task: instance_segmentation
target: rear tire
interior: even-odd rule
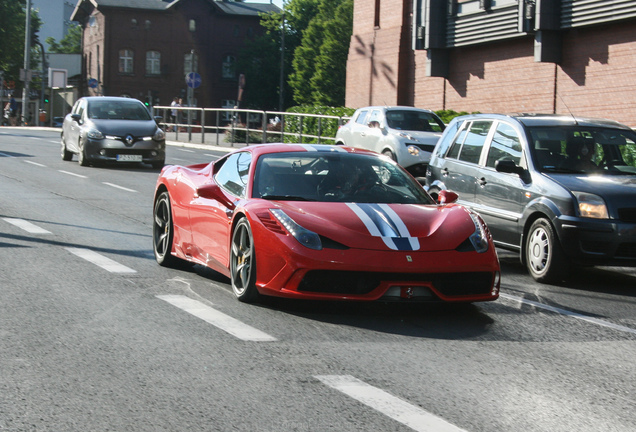
[[[395,155],[392,151],[387,149],[382,152],[383,155],[387,157],[396,162],[397,162],[397,159]]]
[[[531,276],[537,281],[543,283],[552,283],[559,282],[568,276],[570,265],[563,251],[554,229],[550,222],[544,218],[539,218],[532,224],[525,242],[525,259],[527,268]]]

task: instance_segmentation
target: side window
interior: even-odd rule
[[[248,175],[251,162],[251,154],[248,152],[239,152],[228,157],[228,158],[215,176],[215,179],[218,184],[230,193],[239,197],[244,197],[245,195],[248,179]]]
[[[467,162],[477,164],[479,161],[482,150],[492,124],[492,121],[485,121],[479,120],[472,123],[462,146],[458,159]]]
[[[365,124],[367,124],[371,122],[371,121],[375,121],[380,122],[381,118],[381,114],[380,110],[373,110],[369,116],[369,117]]]
[[[449,125],[449,129],[442,141],[440,141],[435,150],[436,157],[443,157],[447,151],[450,145],[453,141],[459,129],[463,124],[460,120]]]
[[[365,121],[368,111],[366,110],[361,110],[355,121],[356,123],[361,124],[366,124]]]
[[[81,116],[83,116],[83,114],[86,108],[86,101],[82,101],[78,104],[76,113],[80,115]]]
[[[494,168],[496,160],[510,160],[519,165],[522,158],[522,151],[519,137],[516,131],[511,125],[504,123],[499,123],[494,134],[487,157],[486,166]]]
[[[464,122],[461,127],[461,131],[459,133],[453,141],[449,151],[446,157],[452,159],[457,159],[466,136],[468,129],[472,122]]]

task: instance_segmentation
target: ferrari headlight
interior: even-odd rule
[[[90,128],[87,133],[87,137],[91,139],[97,139],[99,140],[104,139],[104,135],[98,130],[94,128]]]
[[[165,138],[165,133],[162,129],[158,128],[155,133],[153,137],[153,140],[158,141],[164,140]]]
[[[594,194],[583,192],[573,192],[577,200],[580,213],[582,217],[601,219],[608,219],[609,217],[606,205],[603,199],[599,196]]]
[[[281,209],[271,209],[270,211],[289,233],[300,243],[304,246],[316,250],[321,250],[322,246],[320,238],[316,233],[310,231],[299,225]]]
[[[483,223],[480,218],[477,214],[471,212],[470,215],[475,227],[475,232],[470,235],[469,239],[473,246],[475,250],[479,253],[483,253],[487,251],[489,246],[488,240],[488,236]]]
[[[420,150],[417,146],[411,145],[410,144],[407,148],[408,151],[410,155],[417,156],[419,155],[420,151]]]

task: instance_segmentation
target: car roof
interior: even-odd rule
[[[608,119],[580,117],[570,115],[554,114],[524,113],[510,114],[469,114],[457,118],[460,119],[482,118],[497,119],[513,119],[525,126],[533,127],[570,126],[603,127],[608,127],[631,130],[630,128],[618,122]]]
[[[368,150],[337,145],[323,144],[303,144],[271,143],[265,144],[257,144],[242,148],[231,153],[248,150],[256,157],[266,154],[293,152],[299,152],[297,153],[308,152],[341,153],[351,153],[367,155],[375,157],[382,157],[378,153]]]
[[[87,102],[96,101],[107,101],[105,102],[112,101],[114,102],[119,101],[133,101],[141,103],[142,102],[135,98],[122,97],[108,96],[88,96],[80,98],[87,101]]]
[[[363,110],[371,110],[375,109],[382,110],[406,110],[431,113],[434,111],[427,109],[420,108],[409,106],[368,106],[366,107],[357,108],[359,109],[356,111]]]

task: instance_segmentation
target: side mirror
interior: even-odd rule
[[[159,124],[162,120],[163,122],[163,117],[161,116],[154,116],[154,119],[157,124]]]
[[[456,202],[458,198],[458,194],[454,192],[447,190],[441,190],[438,194],[437,200],[439,204],[448,204]]]
[[[218,185],[214,183],[210,183],[197,188],[196,192],[196,196],[203,198],[208,199],[214,200],[219,202],[232,211],[235,207],[235,204],[231,201],[226,196]]]
[[[76,114],[71,114],[71,117],[74,121],[79,122],[81,120],[81,116],[82,115],[74,113]]]

